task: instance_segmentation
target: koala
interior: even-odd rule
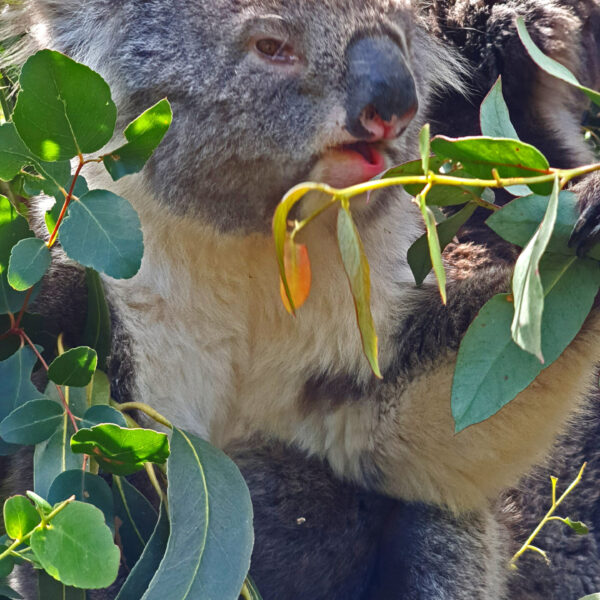
[[[458,345],[472,319],[491,296],[508,290],[515,251],[492,234],[477,214],[447,253],[448,303],[443,307],[433,282],[415,288],[405,252],[422,232],[418,211],[404,191],[390,188],[353,201],[352,209],[371,265],[372,309],[378,335],[383,381],[375,380],[363,356],[353,306],[336,246],[334,214],[326,213],[303,234],[313,265],[312,293],[294,320],[281,305],[270,223],[274,209],[287,189],[307,179],[342,187],[368,180],[386,167],[416,157],[418,130],[428,120],[435,132],[455,135],[478,134],[477,107],[499,74],[504,77],[506,97],[521,138],[540,146],[555,167],[592,161],[577,131],[586,102],[564,84],[541,73],[527,56],[514,31],[515,16],[524,15],[537,44],[591,85],[599,83],[600,6],[597,0],[456,1],[362,0],[218,0],[212,3],[141,0],[28,0],[1,13],[5,33],[27,32],[10,59],[19,61],[42,46],[60,50],[100,72],[111,85],[122,125],[165,95],[175,110],[171,130],[141,174],[112,183],[99,171],[86,173],[89,182],[128,197],[140,214],[147,247],[140,272],[131,280],[103,279],[114,321],[110,373],[115,398],[150,403],[170,419],[228,451],[241,468],[253,496],[257,540],[251,568],[265,599],[490,599],[522,597],[518,580],[509,578],[505,563],[517,538],[509,512],[527,512],[527,498],[518,491],[520,478],[551,453],[557,434],[570,441],[566,425],[571,415],[584,415],[600,346],[600,321],[595,311],[563,356],[496,416],[455,436],[450,410],[450,389]],[[71,330],[85,295],[78,270],[58,264],[45,285],[54,301],[39,305]],[[582,244],[597,225],[597,177],[580,182]],[[569,595],[578,591],[577,574],[566,562],[560,576]],[[299,213],[322,205],[325,199],[315,192],[301,205]],[[115,591],[90,593],[92,600],[114,598]],[[33,598],[24,581],[21,593]],[[600,587],[600,575],[587,583]]]

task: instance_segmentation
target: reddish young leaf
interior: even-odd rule
[[[287,235],[284,245],[284,268],[290,294],[294,309],[288,299],[283,281],[280,277],[280,292],[283,303],[287,311],[291,314],[305,302],[309,294],[311,283],[311,271],[310,262],[307,249],[304,244],[297,244],[293,242],[291,238]]]

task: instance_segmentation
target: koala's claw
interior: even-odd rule
[[[594,203],[587,206],[581,214],[573,230],[568,243],[569,247],[576,249],[577,256],[583,257],[596,243],[600,242],[600,203]]]

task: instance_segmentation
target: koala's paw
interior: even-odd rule
[[[580,182],[573,186],[572,191],[578,195],[578,199],[580,211],[580,216],[574,228],[569,241],[569,246],[575,248],[579,256],[583,256],[593,246],[600,241],[600,172],[596,172],[588,176]]]

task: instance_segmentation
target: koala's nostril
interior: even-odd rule
[[[396,137],[416,114],[418,103],[415,82],[406,64],[401,50],[393,40],[387,37],[361,38],[351,43],[346,52],[347,63],[346,84],[347,88],[346,103],[347,120],[346,127],[351,134],[360,139],[376,139]]]

